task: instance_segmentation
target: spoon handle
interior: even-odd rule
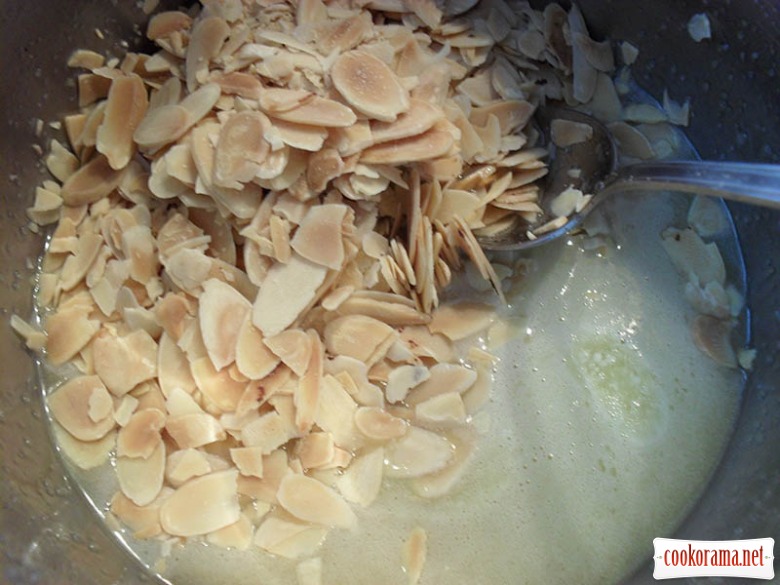
[[[780,209],[780,165],[752,163],[697,161],[655,161],[633,164],[619,169],[605,189],[611,191],[658,189],[683,191],[696,194],[714,196],[736,201]]]

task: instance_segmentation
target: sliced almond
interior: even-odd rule
[[[148,99],[146,89],[141,78],[136,75],[116,79],[112,84],[109,93],[103,121],[97,131],[97,141],[96,145],[98,152],[104,154],[112,168],[118,170],[127,166],[135,151],[135,145],[133,141],[133,134],[145,115],[148,105]]]
[[[174,32],[185,30],[191,26],[192,22],[192,18],[184,12],[176,11],[166,11],[154,15],[150,18],[146,34],[149,39],[153,41],[170,35]]]
[[[425,366],[417,365],[402,365],[392,370],[389,374],[385,390],[385,395],[388,402],[395,403],[403,401],[406,397],[409,391],[430,378],[430,371]]]
[[[440,426],[448,424],[460,424],[465,422],[467,415],[461,395],[457,392],[446,392],[434,396],[415,405],[415,415],[418,420],[425,423],[429,423]]]
[[[282,479],[277,496],[282,507],[299,519],[317,524],[333,527],[351,528],[355,523],[357,519],[349,506],[335,491],[316,480],[302,475],[290,474]]]
[[[363,442],[354,421],[354,416],[358,406],[343,386],[333,376],[327,375],[323,379],[320,397],[320,405],[315,418],[316,424],[323,430],[332,434],[336,445],[349,449],[358,447]]]
[[[146,458],[150,457],[159,444],[160,438],[160,431],[164,427],[166,418],[164,413],[156,409],[144,409],[133,414],[125,426],[120,429],[117,438],[117,457]]]
[[[261,333],[252,323],[251,315],[248,315],[242,324],[236,341],[236,365],[242,374],[253,380],[260,380],[264,378],[274,370],[280,361],[279,357],[275,354],[263,343],[264,339]]]
[[[432,129],[420,135],[404,139],[386,142],[366,149],[361,156],[361,162],[379,164],[402,164],[433,159],[447,154],[454,144],[452,134]]]
[[[332,320],[325,328],[324,339],[327,350],[333,355],[345,355],[367,363],[371,365],[383,356],[376,356],[377,350],[385,344],[389,338],[394,337],[395,332],[392,328],[376,319],[359,315],[349,315]]]
[[[303,331],[299,329],[290,329],[271,337],[263,339],[263,343],[269,349],[299,377],[303,376],[309,366],[310,359],[312,354],[312,345],[310,337]]]
[[[230,33],[230,29],[225,20],[217,16],[202,18],[193,28],[186,55],[186,75],[187,85],[190,91],[194,91],[202,76],[207,73],[210,60],[217,57]]]
[[[306,333],[310,340],[308,344],[311,348],[310,356],[306,370],[301,378],[293,396],[295,409],[295,425],[300,433],[305,433],[309,431],[314,423],[318,411],[323,375],[323,350],[321,340],[315,330],[310,330]]]
[[[299,441],[298,446],[297,453],[301,463],[305,469],[323,467],[330,463],[334,458],[335,454],[335,446],[333,437],[330,433],[322,432],[313,432],[306,435]]]
[[[303,522],[283,512],[278,512],[267,516],[256,532],[254,541],[257,546],[271,553],[287,558],[297,558],[307,555],[311,555],[321,544],[327,533],[326,528],[319,526],[313,526],[307,522]]]
[[[415,406],[435,396],[449,392],[461,394],[467,391],[476,381],[477,375],[475,371],[459,364],[438,363],[430,369],[430,377],[419,385],[407,396],[406,401],[410,406]]]
[[[375,122],[371,124],[371,136],[375,144],[412,137],[423,133],[433,127],[435,123],[444,117],[444,112],[425,101],[412,98],[410,102],[410,107],[408,111],[399,115],[397,119],[391,122]]]
[[[105,197],[118,187],[123,177],[123,173],[112,168],[106,157],[99,155],[68,177],[64,183],[60,194],[64,202],[70,206],[75,206],[93,203]]]
[[[327,273],[327,268],[309,261],[294,253],[287,264],[276,264],[269,271],[259,290],[254,306],[253,315],[253,324],[266,336],[271,336],[281,332],[292,324],[314,297],[316,291],[323,282]]]
[[[244,445],[251,447],[259,447],[265,455],[272,452],[289,441],[296,434],[295,430],[290,423],[277,412],[273,411],[265,414],[245,426],[241,431],[241,439]]]
[[[418,477],[439,471],[445,468],[453,458],[454,450],[453,445],[444,437],[436,433],[412,426],[404,436],[388,443],[385,447],[386,467],[385,472],[388,477],[407,478]]]
[[[404,543],[402,550],[402,565],[405,571],[408,575],[408,581],[409,585],[417,585],[422,574],[427,555],[427,533],[420,527],[415,527],[410,534],[408,538]]]
[[[426,498],[437,498],[449,493],[457,482],[464,474],[476,450],[474,431],[468,428],[462,428],[452,432],[450,439],[455,447],[455,454],[450,463],[443,469],[437,472],[417,478],[412,481],[412,488],[417,495]]]
[[[144,506],[153,502],[162,489],[164,477],[166,453],[163,441],[159,440],[151,455],[146,458],[117,457],[116,466],[116,473],[122,493],[134,503],[139,506]]]
[[[157,344],[146,331],[140,330],[123,337],[118,337],[108,334],[102,334],[96,338],[92,345],[95,370],[111,392],[117,396],[122,396],[142,382],[152,379],[157,375]]]
[[[190,125],[190,117],[188,111],[179,105],[168,104],[148,110],[146,115],[135,130],[133,138],[140,148],[150,152],[154,152],[179,138],[186,132]]]
[[[279,133],[283,142],[293,148],[311,152],[316,152],[321,149],[325,140],[328,136],[327,129],[313,125],[296,124],[278,119],[274,123],[274,127]]]
[[[251,303],[233,287],[216,279],[210,279],[203,283],[203,293],[199,299],[199,310],[200,326],[204,344],[212,363],[218,371],[235,361],[237,343],[241,327],[251,310]]]
[[[295,107],[281,111],[268,112],[271,117],[285,121],[300,124],[310,124],[314,122],[321,127],[330,128],[339,128],[348,127],[355,123],[357,118],[352,110],[337,101],[316,96],[312,96]]]
[[[160,338],[158,349],[157,369],[159,384],[164,395],[168,396],[176,389],[180,389],[188,393],[192,392],[196,387],[195,381],[192,376],[186,355],[176,344],[166,331]]]
[[[208,357],[197,359],[191,363],[191,372],[198,388],[206,399],[222,412],[234,411],[245,389],[245,383],[233,379],[227,369],[217,371]]]
[[[373,407],[360,407],[355,414],[355,423],[357,427],[367,438],[382,441],[399,438],[405,434],[408,428],[408,423],[403,419],[393,416],[381,408]]]
[[[160,507],[160,519],[162,527],[168,534],[186,537],[210,533],[239,521],[240,513],[236,480],[239,472],[231,469],[217,472],[195,478],[178,488]],[[195,515],[192,510],[198,510]]]
[[[115,425],[112,406],[104,416],[96,421],[90,415],[90,403],[101,401],[111,397],[98,376],[80,376],[69,381],[64,384],[48,397],[47,402],[53,416],[56,421],[75,438],[81,441],[97,441],[106,435]]]
[[[159,503],[166,493],[168,488],[163,488],[159,496],[151,503],[145,506],[139,506],[120,492],[115,493],[110,502],[110,512],[118,518],[133,531],[133,536],[138,539],[151,538],[160,535],[162,531],[159,521]]]
[[[217,419],[207,413],[192,413],[169,417],[165,424],[166,431],[181,449],[195,448],[224,440],[226,436],[225,432]]]
[[[428,326],[432,333],[442,333],[452,340],[457,341],[470,337],[487,329],[496,319],[495,309],[487,304],[462,302],[456,304],[440,306],[434,313],[432,320]]]
[[[342,225],[349,209],[346,205],[338,204],[312,206],[302,220],[290,244],[295,251],[307,260],[334,270],[340,269],[344,261],[344,247],[342,239]]]
[[[216,150],[214,164],[214,182],[220,186],[237,189],[241,189],[243,184],[251,180],[256,175],[259,168],[270,152],[270,146],[264,137],[270,125],[269,121],[262,113],[254,111],[243,111],[233,115],[222,125]]]
[[[716,244],[712,243],[705,243],[697,233],[692,229],[679,230],[675,228],[667,228],[662,234],[662,245],[680,272],[689,277],[693,276],[696,280],[702,286],[711,281],[724,284],[726,275],[724,262]]]
[[[378,496],[381,488],[384,466],[384,449],[377,448],[358,455],[337,480],[337,487],[346,500],[366,507],[372,504]]]
[[[390,68],[378,58],[364,51],[349,51],[340,55],[331,68],[331,76],[334,86],[350,105],[367,116],[379,120],[391,122],[401,113],[409,109],[410,103],[408,94]]]
[[[230,449],[230,455],[232,460],[242,475],[263,478],[263,453],[261,447],[242,447],[240,448],[234,448]]]
[[[165,476],[167,481],[174,487],[179,487],[192,478],[201,476],[211,472],[212,468],[205,454],[197,449],[192,448],[188,449],[182,449],[171,453],[167,459]]]
[[[245,551],[250,547],[254,535],[252,523],[247,516],[241,514],[238,520],[234,523],[208,534],[206,538],[208,543],[224,548],[233,548],[237,550]]]

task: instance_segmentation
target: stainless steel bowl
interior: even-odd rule
[[[51,120],[76,105],[71,71],[64,66],[69,52],[77,46],[117,54],[124,50],[115,39],[141,39],[136,25],[145,19],[137,1],[73,0],[68,2],[0,0],[2,148],[0,158],[0,316],[0,358],[3,364],[0,397],[0,552],[1,582],[18,584],[122,584],[152,582],[118,545],[69,480],[51,445],[31,357],[6,324],[12,313],[30,316],[33,267],[44,241],[26,228],[25,208],[31,204],[35,186],[45,174],[33,144],[47,148],[47,138],[55,134],[47,127],[40,138],[35,134],[35,118]],[[780,162],[780,4],[773,0],[736,0],[635,2],[628,0],[582,0],[580,4],[595,35],[630,41],[642,49],[635,71],[640,83],[657,96],[668,86],[676,98],[691,96],[694,104],[689,136],[704,158]],[[748,381],[741,415],[729,448],[706,493],[679,530],[678,536],[705,540],[770,537],[780,541],[780,310],[780,214],[734,205],[732,210],[743,249],[748,277],[752,343],[759,353]],[[689,38],[685,25],[693,14],[704,11],[711,17],[714,38],[697,44]],[[632,584],[653,582],[649,563],[627,581]],[[96,29],[103,31],[105,39],[97,38]],[[653,543],[647,542],[649,560]]]

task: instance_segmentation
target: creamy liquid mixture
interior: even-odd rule
[[[475,460],[452,494],[438,500],[421,500],[405,484],[387,482],[378,500],[368,510],[360,510],[357,532],[332,531],[322,550],[325,585],[406,583],[400,564],[401,544],[413,527],[420,525],[428,532],[428,556],[422,584],[513,585],[523,583],[613,583],[650,558],[653,537],[670,535],[703,490],[730,435],[740,398],[740,375],[713,364],[692,345],[687,324],[693,313],[682,297],[682,281],[659,244],[659,231],[682,216],[685,207],[655,198],[634,197],[616,202],[610,214],[619,218],[614,235],[619,246],[601,257],[564,242],[533,251],[533,274],[516,290],[506,315],[518,335],[496,352],[501,358],[491,401],[479,415],[478,426],[483,432]],[[173,550],[160,572],[174,583],[219,583],[230,573],[232,584],[295,584],[295,562],[271,557],[258,549],[241,552],[195,544]],[[102,473],[75,472],[98,508],[103,509],[116,488],[113,470]],[[127,539],[128,544],[148,566],[155,566],[161,545]]]

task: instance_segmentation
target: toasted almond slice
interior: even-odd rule
[[[46,167],[58,180],[64,182],[79,169],[79,161],[77,157],[57,140],[52,140],[50,144],[50,151],[45,160]]]
[[[444,336],[440,334],[432,334],[426,326],[408,326],[403,328],[400,334],[400,338],[412,351],[416,356],[430,358],[434,359],[439,362],[443,362],[454,361],[456,358],[455,351],[451,342]]]
[[[502,135],[507,135],[526,125],[534,111],[534,107],[530,102],[515,100],[503,100],[493,104],[473,109],[469,118],[470,122],[476,126],[483,126],[487,124],[489,116],[496,116],[500,129]]]
[[[738,364],[736,353],[731,341],[731,336],[734,326],[732,322],[715,318],[708,315],[699,315],[694,319],[691,329],[694,342],[701,351],[719,364],[731,368],[736,368]]]
[[[321,301],[321,306],[328,311],[336,311],[346,299],[348,299],[355,289],[355,287],[351,285],[346,285],[337,288],[328,293]]]
[[[146,89],[141,78],[136,75],[116,79],[112,84],[109,92],[103,121],[97,131],[97,141],[96,145],[98,152],[104,154],[112,168],[118,170],[127,166],[135,151],[135,145],[133,141],[133,134],[145,115],[148,105],[148,99]]]
[[[265,336],[275,335],[293,324],[314,297],[317,290],[324,281],[328,271],[326,267],[310,262],[295,252],[287,264],[276,264],[269,271],[261,285],[254,306],[252,322]]]
[[[418,420],[425,423],[429,423],[440,426],[444,425],[465,423],[467,414],[461,395],[457,392],[446,392],[434,396],[417,404],[415,408],[415,415]]]
[[[249,99],[256,100],[261,97],[263,90],[263,86],[259,79],[254,75],[248,73],[235,71],[221,76],[215,80],[221,88],[223,93],[231,95],[237,95]]]
[[[332,434],[336,445],[349,449],[359,447],[362,442],[361,436],[354,422],[354,415],[358,406],[337,379],[327,374],[323,379],[320,398],[320,405],[315,418],[316,424],[323,430]]]
[[[330,433],[322,432],[313,432],[304,436],[298,444],[297,454],[304,469],[323,467],[332,461],[335,455],[335,446],[333,437]]]
[[[156,409],[151,408],[135,412],[124,427],[120,429],[117,438],[117,456],[121,457],[142,458],[150,457],[158,445],[161,437],[160,432],[165,425],[166,418],[164,413]]]
[[[418,477],[439,471],[447,466],[453,457],[454,451],[453,445],[443,436],[417,427],[411,426],[404,436],[388,443],[385,448],[386,466],[385,472],[388,477],[407,478]]]
[[[180,389],[188,393],[192,392],[196,387],[195,381],[192,376],[186,354],[178,347],[173,338],[165,331],[160,338],[158,349],[157,367],[159,384],[164,395],[169,396],[174,389]]]
[[[102,238],[96,234],[87,233],[78,238],[75,254],[67,258],[62,268],[60,282],[60,286],[63,290],[67,291],[72,289],[84,279],[87,273],[97,258],[102,248]]]
[[[563,119],[554,119],[551,123],[550,127],[552,140],[555,145],[562,148],[585,142],[591,139],[593,134],[593,128],[589,124],[585,124]]]
[[[365,163],[388,164],[402,164],[433,159],[448,154],[454,143],[451,133],[432,129],[420,135],[400,140],[383,143],[366,149],[361,156],[361,162]]]
[[[473,415],[489,400],[492,382],[491,370],[493,363],[488,360],[486,361],[475,361],[475,367],[477,374],[477,378],[471,388],[462,394],[463,403],[467,413]]]
[[[369,53],[362,51],[349,51],[340,55],[331,68],[331,76],[334,86],[350,105],[369,117],[388,122],[394,121],[399,114],[408,110],[410,106],[408,93],[403,87],[394,73],[384,62]]]
[[[358,314],[379,319],[391,326],[422,325],[430,322],[430,316],[414,308],[395,302],[389,302],[372,298],[353,295],[341,303],[337,312],[342,315]]]
[[[234,411],[245,389],[245,383],[233,379],[226,368],[218,371],[214,368],[210,358],[204,357],[191,362],[191,372],[202,395],[222,412],[229,412]]]
[[[408,111],[402,114],[393,122],[372,122],[371,127],[371,135],[375,144],[416,136],[423,133],[432,128],[435,123],[444,117],[444,112],[427,102],[413,98],[410,102],[410,107]]]
[[[347,391],[359,404],[369,406],[382,406],[384,401],[382,391],[368,380],[368,367],[364,362],[345,355],[339,355],[325,362],[325,371],[337,378]]]
[[[241,189],[243,184],[254,178],[259,168],[270,152],[270,144],[263,138],[270,125],[267,117],[260,112],[252,111],[243,111],[233,115],[222,125],[216,149],[214,167],[214,182],[220,186],[237,189]]]
[[[166,398],[165,403],[166,410],[171,417],[175,417],[181,415],[202,413],[203,410],[193,396],[181,388],[175,387]]]
[[[337,487],[346,500],[366,507],[375,501],[381,488],[384,466],[384,451],[381,447],[366,452],[356,457],[349,466],[337,479]]]
[[[238,335],[236,347],[236,365],[241,373],[251,379],[260,380],[264,378],[273,371],[281,360],[263,343],[263,337],[259,330],[252,324],[251,315],[248,315],[242,324]]]
[[[475,371],[458,364],[439,363],[430,368],[430,377],[419,385],[407,396],[406,401],[410,406],[415,406],[428,399],[438,395],[450,392],[461,394],[467,391],[475,383],[477,375]]]
[[[199,313],[201,333],[210,359],[215,369],[220,370],[235,361],[237,343],[241,327],[251,310],[251,304],[235,288],[217,279],[210,279],[203,283],[204,291],[199,300]]]
[[[318,410],[323,374],[323,348],[318,334],[313,329],[307,332],[311,349],[310,358],[305,373],[301,378],[293,396],[295,408],[295,425],[300,433],[309,432],[315,420]]]
[[[363,10],[360,14],[340,20],[332,20],[320,19],[314,23],[317,27],[314,39],[317,47],[323,55],[330,55],[336,48],[341,52],[349,50],[357,46],[371,33],[373,26],[370,12]]]
[[[621,121],[619,121],[608,124],[608,128],[615,140],[619,148],[621,154],[641,159],[648,159],[655,158],[656,154],[651,143],[645,135],[633,126]]]
[[[157,14],[151,17],[147,29],[147,37],[151,40],[157,40],[157,39],[170,36],[174,32],[186,30],[192,25],[192,18],[184,12],[176,11],[165,11]]]
[[[224,44],[230,33],[230,29],[225,20],[217,16],[211,16],[199,20],[193,27],[186,55],[186,77],[188,89],[194,91],[202,75],[208,72],[209,62],[218,56]]]
[[[147,458],[116,457],[116,473],[122,493],[134,503],[139,506],[145,506],[155,500],[163,486],[166,454],[164,442],[159,440],[151,455]]]
[[[266,88],[261,94],[259,100],[259,105],[261,109],[270,115],[276,116],[276,114],[290,110],[307,102],[313,98],[314,94],[309,91],[297,89],[275,88]],[[317,120],[311,120],[312,122]]]
[[[173,416],[169,417],[165,425],[167,432],[181,449],[195,448],[224,440],[226,436],[225,432],[217,419],[210,415],[202,412]]]
[[[173,142],[182,136],[190,126],[190,117],[188,111],[179,105],[163,105],[153,109],[149,109],[133,134],[133,138],[140,148],[153,153],[168,143]]]
[[[68,177],[64,183],[60,194],[66,205],[75,206],[93,203],[110,194],[121,182],[123,175],[122,171],[113,170],[105,156],[99,155]]]
[[[316,480],[302,475],[290,474],[282,479],[277,496],[281,506],[296,517],[302,520],[331,527],[351,528],[356,522],[356,518],[349,506],[335,491]]]
[[[355,423],[358,429],[368,438],[382,441],[399,438],[405,434],[408,428],[408,423],[404,420],[390,414],[381,408],[373,407],[362,407],[357,409],[355,416]]]
[[[174,342],[178,341],[191,320],[191,312],[192,307],[187,297],[180,293],[169,293],[159,300],[155,308],[155,314],[165,331],[171,338]]]
[[[487,329],[496,319],[495,309],[489,305],[480,303],[462,302],[456,304],[441,306],[434,312],[432,320],[428,326],[432,333],[442,333],[452,340],[457,341],[467,338]]]
[[[87,470],[99,467],[107,462],[116,444],[116,431],[110,431],[101,438],[94,441],[81,441],[65,430],[55,421],[52,426],[57,445],[68,458],[80,469]]]
[[[331,180],[337,178],[345,172],[345,164],[338,152],[335,148],[325,148],[312,155],[309,159],[305,177],[307,186],[310,193],[307,193],[305,197],[292,193],[302,199],[307,199],[323,192]]]
[[[393,329],[384,323],[376,319],[359,315],[349,315],[332,320],[325,328],[324,337],[327,350],[333,355],[342,355],[349,356],[372,365],[383,356],[375,356],[376,351],[395,333]]]
[[[271,553],[288,558],[298,558],[305,555],[311,555],[321,544],[327,533],[326,528],[299,521],[294,517],[283,512],[277,512],[267,516],[256,532],[254,541],[257,546]]]
[[[244,445],[251,447],[257,447],[261,448],[264,454],[269,454],[286,443],[295,435],[295,431],[291,424],[277,412],[273,411],[265,414],[246,425],[241,431],[241,439]]]
[[[303,376],[309,366],[310,359],[312,354],[312,345],[310,337],[303,331],[299,329],[290,329],[271,337],[263,339],[263,343],[269,349],[299,377]]]
[[[409,577],[408,581],[410,585],[417,585],[420,579],[427,556],[427,533],[420,527],[415,527],[410,534],[408,538],[404,543],[402,550],[402,567]]]
[[[201,476],[211,472],[212,468],[205,454],[197,449],[191,448],[172,452],[167,459],[165,477],[168,482],[174,487],[179,487],[192,478]]]
[[[241,514],[238,520],[234,523],[208,534],[206,538],[208,543],[224,548],[232,548],[243,551],[247,550],[252,543],[253,535],[253,526],[247,515]]]
[[[274,123],[274,127],[279,133],[283,142],[293,148],[311,152],[316,152],[321,149],[325,140],[329,136],[326,129],[313,125],[297,124],[277,119]]]
[[[238,470],[230,469],[198,477],[181,486],[160,507],[160,519],[162,527],[169,535],[189,537],[213,532],[237,522],[240,517],[240,510],[237,491]],[[192,510],[198,510],[195,515]]]
[[[290,244],[293,249],[304,258],[317,264],[336,270],[340,269],[344,261],[344,247],[342,239],[342,225],[349,209],[345,204],[325,204],[311,207],[301,222]]]
[[[358,120],[355,113],[348,107],[334,100],[313,96],[294,107],[281,111],[267,112],[274,118],[289,122],[300,124],[310,124],[314,122],[321,127],[332,128],[341,128],[350,126]]]
[[[104,418],[95,421],[90,415],[90,403],[105,402],[106,396],[110,401],[110,396],[100,379],[96,376],[80,376],[69,381],[64,384],[48,397],[47,402],[53,416],[58,423],[75,438],[81,441],[96,441],[104,437],[115,425],[112,405]]]
[[[402,402],[406,397],[409,391],[428,379],[430,376],[430,371],[425,366],[417,365],[404,365],[396,368],[390,372],[385,391],[386,400],[392,403]]]
[[[114,395],[121,396],[127,393],[140,383],[154,378],[157,374],[157,344],[145,330],[137,330],[121,338],[110,334],[101,334],[94,341],[92,345],[95,371]]]
[[[156,277],[159,267],[154,238],[149,227],[142,225],[135,225],[122,233],[122,251],[129,262],[130,276],[138,283],[147,284]]]
[[[674,264],[681,273],[687,276],[692,276],[702,287],[711,281],[724,285],[726,275],[724,262],[717,246],[714,242],[706,244],[695,231],[689,228],[682,230],[674,228],[667,228],[662,234],[662,245]]]
[[[230,448],[230,454],[231,458],[239,470],[242,475],[263,478],[263,453],[261,448],[257,447],[242,447],[240,448]]]
[[[100,322],[86,318],[89,312],[77,307],[62,309],[46,318],[46,327],[47,335],[45,347],[48,361],[54,365],[61,365],[72,358],[81,351],[84,347],[100,329]]]
[[[453,487],[464,474],[476,450],[476,436],[473,428],[466,427],[453,430],[449,437],[455,447],[455,454],[448,466],[438,472],[417,478],[412,481],[412,488],[417,495],[426,498],[438,498],[450,492]]]

